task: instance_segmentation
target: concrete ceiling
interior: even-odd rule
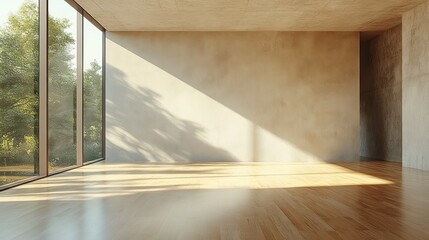
[[[402,14],[427,0],[76,0],[81,6],[109,31],[243,31],[247,30],[254,31],[359,31],[378,31],[388,29],[400,23]]]

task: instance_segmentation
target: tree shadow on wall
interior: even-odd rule
[[[178,163],[201,162],[233,162],[238,160],[225,150],[213,146],[207,143],[204,139],[205,131],[203,127],[194,122],[178,118],[161,106],[160,100],[163,96],[147,88],[131,85],[126,81],[126,77],[123,72],[109,65],[110,72],[109,84],[110,86],[106,98],[106,109],[107,157],[109,162],[113,162]],[[123,99],[118,102],[111,101],[110,99]]]
[[[109,33],[108,38],[111,55],[118,54],[124,58],[130,57],[130,64],[139,64],[153,76],[141,76],[148,82],[163,81],[162,76],[157,74],[163,71],[177,80],[177,84],[183,83],[242,117],[255,126],[251,140],[242,135],[230,140],[238,146],[243,144],[238,140],[252,141],[253,161],[305,161],[319,160],[333,162],[358,160],[358,93],[356,89],[358,81],[357,65],[348,63],[357,56],[355,43],[356,35],[345,33],[278,33],[274,32],[246,33],[215,32],[205,33],[176,33],[147,32],[143,33]],[[274,145],[263,145],[271,141],[257,135],[258,132],[265,132],[264,136],[273,136],[273,143],[279,143],[279,148]],[[162,101],[166,106],[181,105],[169,103],[179,97],[166,95]],[[131,67],[124,70],[131,75],[146,72]],[[227,119],[215,119],[217,124],[229,124]],[[291,151],[281,148],[280,144],[291,146]],[[332,44],[332,40],[339,38],[347,40]],[[295,154],[305,153],[303,157],[296,158]],[[182,93],[178,88],[178,94]]]

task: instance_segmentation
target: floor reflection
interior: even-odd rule
[[[335,164],[323,163],[290,164],[278,163],[224,163],[180,164],[109,164],[101,162],[8,190],[0,193],[0,212],[4,217],[0,218],[0,239],[7,239],[56,239],[60,235],[65,239],[279,239],[343,238],[360,239],[400,238],[417,239],[429,236],[427,227],[429,212],[429,173],[403,170],[400,165],[386,162],[370,162]]]

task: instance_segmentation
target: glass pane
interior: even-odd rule
[[[92,23],[85,19],[84,22],[84,102],[83,100],[84,108],[84,162],[102,158],[103,141],[102,140],[103,125],[102,118],[102,93],[103,89],[102,82],[102,60],[103,48],[102,44],[103,40],[103,32],[96,28]]]
[[[38,1],[34,0],[0,0],[0,186],[33,176],[38,175],[38,111],[39,55],[39,25]]]
[[[49,0],[49,7],[48,32],[48,132],[48,152],[49,156],[48,169],[51,172],[69,166],[76,165],[76,78],[77,74],[76,70],[77,62],[77,11],[69,5],[64,0]]]

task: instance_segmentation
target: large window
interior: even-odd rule
[[[0,186],[9,183],[25,179],[38,174],[38,97],[39,75],[39,15],[38,0],[16,0],[12,1],[0,0]]]
[[[103,75],[104,33],[102,27],[77,4],[70,0],[0,0],[0,190],[31,179],[45,176],[72,166],[81,166],[84,162],[101,159],[104,155],[103,103],[104,99],[103,86]],[[86,20],[84,16],[89,17],[91,21]]]
[[[84,29],[84,56],[83,66],[84,70],[84,81],[83,88],[84,96],[83,101],[84,109],[83,116],[84,122],[83,126],[84,146],[84,160],[85,162],[99,159],[103,157],[103,99],[102,63],[103,61],[103,32],[95,26],[89,20],[85,19],[83,23]]]
[[[77,68],[77,21],[79,13],[76,10],[63,0],[49,0],[49,7],[48,32],[48,137],[49,149],[48,156],[49,160],[48,164],[48,168],[50,172],[66,167],[76,165],[76,90]]]

